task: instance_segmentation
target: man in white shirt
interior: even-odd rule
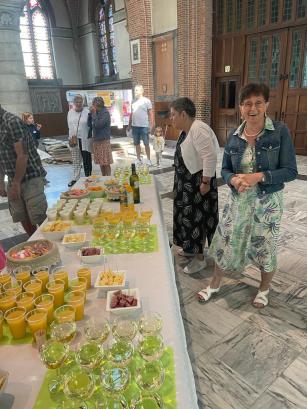
[[[147,163],[151,166],[150,156],[149,135],[149,131],[154,129],[154,116],[152,108],[152,104],[150,100],[143,96],[144,92],[144,89],[142,85],[135,85],[135,96],[136,100],[132,103],[132,111],[129,122],[128,129],[132,128],[132,132],[134,144],[136,149],[137,158],[137,162],[141,164],[141,151],[140,142],[142,138],[144,144],[147,158]]]

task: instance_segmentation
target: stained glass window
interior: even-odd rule
[[[100,55],[100,59],[102,71],[103,76],[106,77],[114,75],[117,73],[116,59],[116,55],[114,38],[113,15],[113,11],[112,4],[108,1],[104,1],[100,8],[98,12],[98,23],[99,35]]]
[[[261,40],[260,49],[260,55],[259,74],[259,81],[261,82],[265,82],[267,79],[267,72],[268,52],[268,42],[269,44],[268,38],[264,38]]]
[[[224,0],[219,0],[218,3],[218,10],[217,27],[217,31],[219,34],[223,33],[223,29],[224,13]]]
[[[271,88],[276,88],[278,81],[280,62],[280,40],[279,35],[273,35],[272,40],[272,46],[271,63],[271,67],[269,84]]]
[[[300,56],[302,37],[301,32],[295,31],[297,32],[293,32],[292,41],[291,63],[290,76],[290,88],[294,88],[298,87],[298,80],[300,63],[301,59],[301,54]]]
[[[50,80],[55,78],[55,73],[51,45],[48,19],[44,11],[41,6],[40,1],[29,0],[24,7],[23,14],[20,19],[20,36],[24,62],[26,75],[28,79]]]
[[[307,88],[307,42],[305,42],[304,60],[303,70],[302,75],[302,87]]]
[[[256,80],[256,68],[257,48],[257,43],[255,39],[252,39],[250,42],[249,64],[248,67],[248,79],[251,81]]]
[[[242,26],[242,0],[237,0],[236,3],[236,28],[239,32],[241,30]]]
[[[227,0],[227,10],[226,8],[227,14],[227,22],[226,29],[227,27],[227,32],[232,32],[233,13],[233,1],[231,0]]]
[[[278,22],[279,8],[279,0],[271,0],[271,14],[270,12],[271,18],[271,23],[275,23]]]
[[[266,0],[259,0],[258,7],[258,26],[262,26],[266,24]]]
[[[292,0],[284,0],[283,18],[283,21],[286,21],[291,19],[292,5]]]
[[[247,7],[247,26],[249,29],[254,27],[255,19],[255,0],[248,0]]]
[[[306,1],[304,0],[297,0],[297,8],[296,13],[298,18],[302,18],[306,17]]]

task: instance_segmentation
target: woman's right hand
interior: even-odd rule
[[[238,193],[242,193],[243,192],[247,189],[250,188],[250,185],[244,181],[237,175],[236,175],[232,177],[230,183],[238,192]]]

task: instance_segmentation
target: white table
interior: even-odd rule
[[[194,409],[198,408],[194,379],[188,354],[184,329],[181,316],[173,266],[167,236],[164,225],[160,199],[154,182],[150,185],[141,185],[141,201],[153,208],[152,224],[158,224],[158,236],[159,248],[158,252],[145,254],[125,254],[115,255],[118,268],[126,270],[129,288],[139,287],[143,311],[155,311],[161,314],[163,321],[163,329],[162,333],[165,344],[172,347],[174,351],[177,400],[177,407],[181,409]],[[0,409],[32,409],[46,370],[40,360],[37,350],[30,344],[15,346],[0,346],[0,367],[9,371],[10,377],[6,392],[0,400]],[[108,317],[105,308],[105,302],[104,293],[97,289],[91,289],[88,294],[88,301],[85,308],[85,315],[90,316],[96,314]],[[66,250],[63,246],[58,245],[63,265],[67,266],[70,276],[74,276],[76,271],[81,266],[75,251]],[[98,273],[102,268],[95,265],[92,269],[93,274],[92,281],[94,282]],[[91,226],[83,226],[74,229],[85,231],[91,236]],[[36,232],[32,238],[41,238],[40,232]],[[13,406],[10,401],[12,397],[6,394],[14,395]],[[119,208],[119,204],[114,202],[113,207]],[[82,181],[79,181],[78,187],[82,186]]]

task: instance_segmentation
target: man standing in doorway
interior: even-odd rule
[[[152,165],[150,158],[149,131],[153,131],[154,127],[154,116],[152,108],[152,104],[150,100],[143,96],[144,92],[144,89],[142,85],[135,85],[135,96],[136,100],[132,103],[132,111],[129,122],[128,131],[132,126],[132,132],[134,144],[136,149],[137,159],[137,163],[141,163],[141,151],[140,142],[142,138],[144,144],[147,158],[147,164]]]
[[[44,191],[44,180],[46,173],[43,167],[32,136],[21,119],[13,114],[6,111],[0,105],[0,196],[4,197],[8,196],[9,210],[14,222],[20,222],[27,233],[30,237],[34,233],[36,229],[46,218],[47,203]],[[4,179],[6,175],[8,178],[8,184],[6,189]]]

